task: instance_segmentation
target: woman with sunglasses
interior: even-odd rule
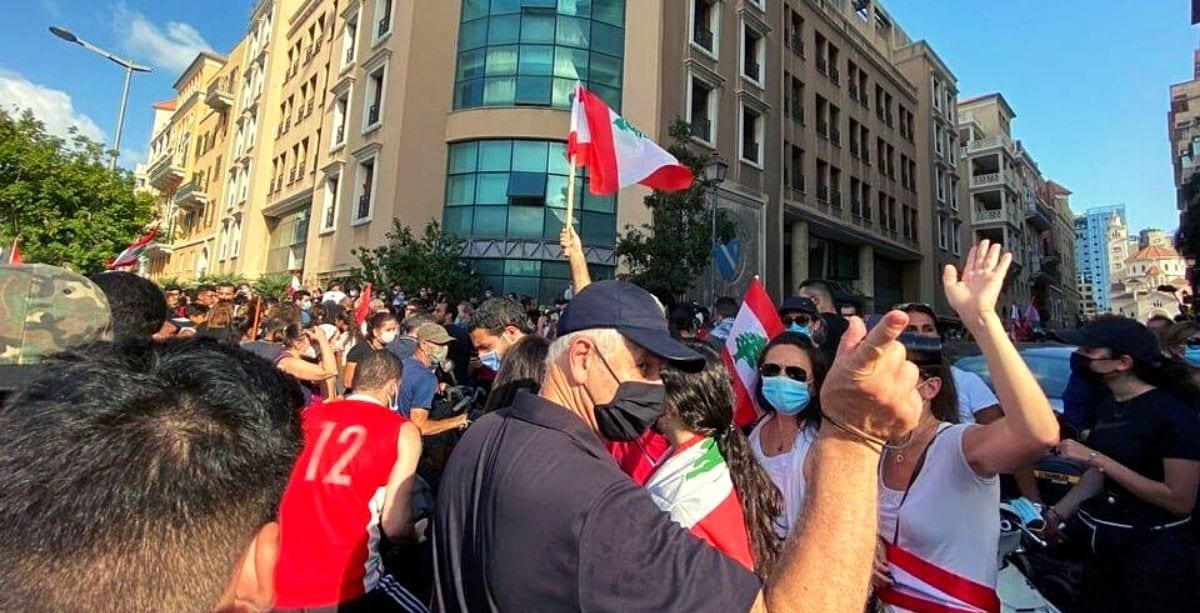
[[[1045,394],[1007,336],[995,306],[1013,257],[985,239],[969,252],[961,278],[954,266],[947,266],[942,276],[947,299],[978,343],[993,379],[1005,417],[988,424],[957,424],[956,396],[950,391],[950,380],[935,350],[919,360],[920,382],[914,391],[923,401],[923,415],[916,429],[887,443],[880,464],[879,509],[880,550],[875,579],[876,595],[887,610],[947,610],[1000,611],[995,589],[998,571],[999,508],[999,473],[1011,472],[1034,461],[1058,441],[1058,425]]]
[[[750,433],[749,440],[753,454],[781,495],[782,509],[775,522],[776,533],[781,538],[787,537],[801,513],[807,481],[813,467],[808,453],[815,441],[821,418],[819,397],[821,385],[829,367],[822,353],[807,334],[795,332],[783,332],[770,341],[760,356],[758,367],[759,381],[756,391],[757,405],[765,414]]]

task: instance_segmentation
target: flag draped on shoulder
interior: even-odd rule
[[[756,278],[751,283],[725,343],[722,356],[733,378],[736,401],[734,421],[739,428],[757,420],[758,412],[754,400],[758,379],[757,365],[760,356],[770,339],[782,332],[783,327],[776,308],[760,279]]]
[[[135,241],[108,263],[107,268],[110,270],[137,264],[140,257],[157,236],[158,228],[156,225],[145,235]]]
[[[590,174],[589,190],[594,196],[613,195],[621,188],[636,184],[667,192],[684,190],[691,186],[694,175],[689,168],[609,107],[599,96],[577,84],[571,111],[571,126],[568,138],[568,155],[574,158],[577,165],[586,167]]]

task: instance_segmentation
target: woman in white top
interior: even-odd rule
[[[828,369],[825,359],[807,334],[784,331],[769,342],[759,358],[759,382],[756,393],[758,407],[766,413],[752,431],[749,440],[754,456],[780,492],[783,504],[782,512],[776,522],[776,532],[784,539],[794,527],[804,503],[806,478],[812,470],[808,452],[816,438],[821,419],[819,398],[821,385]]]
[[[1011,261],[1011,254],[985,240],[969,252],[961,278],[954,266],[947,266],[943,275],[946,297],[978,344],[991,373],[1005,417],[986,425],[959,424],[949,377],[941,360],[930,359],[917,364],[922,376],[917,390],[924,402],[924,417],[912,432],[889,442],[881,458],[879,501],[880,554],[876,568],[876,596],[891,610],[937,610],[941,607],[970,611],[1000,611],[995,589],[998,569],[999,491],[997,475],[1026,466],[1051,448],[1058,440],[1058,425],[1047,398],[1006,334],[995,306]]]

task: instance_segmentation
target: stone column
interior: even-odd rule
[[[782,296],[786,298],[794,295],[800,283],[809,277],[809,248],[808,221],[796,221],[791,224],[791,269],[792,275],[791,286],[783,289]]]
[[[863,313],[874,313],[874,279],[875,275],[874,266],[874,250],[872,245],[868,244],[859,245],[859,291],[865,296],[864,303]]]

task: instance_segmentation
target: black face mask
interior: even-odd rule
[[[1091,365],[1094,359],[1079,353],[1072,353],[1070,357],[1070,367],[1072,374],[1090,384],[1101,385],[1104,383],[1103,374],[1097,372],[1092,369]]]
[[[643,435],[649,427],[657,421],[662,414],[665,397],[664,385],[641,382],[628,381],[620,383],[614,397],[610,402],[596,405],[594,409],[595,416],[601,435],[611,441],[633,441]]]

